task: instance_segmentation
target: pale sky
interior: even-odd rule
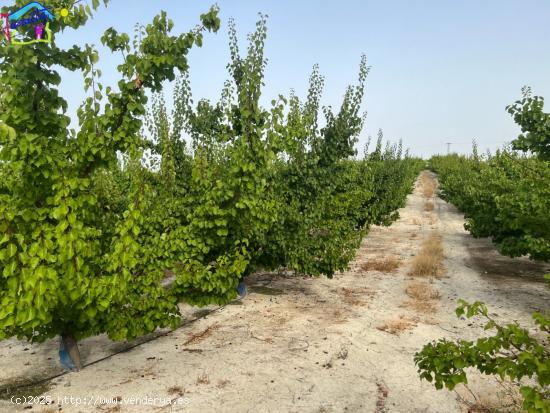
[[[361,143],[382,128],[386,137],[395,140],[401,138],[413,154],[426,156],[446,152],[446,142],[453,142],[451,150],[470,152],[472,139],[476,138],[482,150],[494,148],[515,138],[519,131],[504,108],[519,98],[522,85],[530,85],[534,93],[550,98],[550,0],[462,0],[400,0],[388,1],[342,0],[338,1],[306,0],[218,0],[222,27],[219,33],[206,35],[202,49],[194,49],[190,55],[190,71],[194,97],[217,99],[227,75],[228,49],[227,20],[233,16],[244,47],[247,33],[253,30],[259,12],[268,14],[268,35],[265,52],[268,59],[263,99],[266,103],[281,93],[287,95],[292,87],[299,96],[305,97],[308,77],[314,64],[318,63],[325,80],[324,105],[339,106],[347,84],[355,81],[361,54],[365,53],[372,68],[368,78],[364,107],[368,112],[366,126],[360,138]],[[186,31],[197,23],[199,14],[207,10],[212,3],[204,0],[111,0],[110,5],[98,12],[95,19],[76,33],[69,31],[57,34],[56,39],[59,45],[94,43],[100,46],[100,36],[110,25],[131,35],[135,22],[146,24],[162,9],[175,21],[176,31]],[[68,98],[72,113],[84,96],[81,84],[81,74],[63,74],[62,94]],[[120,59],[99,46],[104,85],[114,85],[119,77],[114,68]],[[6,0],[0,0],[0,5],[7,5]]]

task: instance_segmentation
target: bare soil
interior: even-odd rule
[[[489,406],[505,407],[511,400],[494,379],[473,373],[469,391],[462,386],[456,392],[440,391],[418,378],[412,356],[428,342],[443,337],[473,339],[483,334],[481,321],[456,319],[453,312],[458,298],[484,301],[499,321],[531,324],[530,313],[549,307],[550,291],[541,278],[550,268],[524,260],[501,257],[487,240],[474,240],[463,228],[463,216],[452,206],[433,195],[431,176],[424,173],[400,214],[400,219],[389,227],[374,227],[364,240],[350,269],[332,279],[295,277],[266,273],[255,274],[247,280],[250,292],[246,298],[221,308],[199,309],[181,306],[189,321],[176,331],[159,333],[131,343],[113,343],[104,336],[89,338],[79,344],[85,368],[81,372],[63,374],[57,359],[58,339],[34,345],[12,339],[0,343],[0,403],[0,412],[30,411],[41,412],[340,412],[464,412]],[[419,277],[409,275],[412,262],[422,246],[435,232],[442,237],[445,271],[443,277]],[[50,406],[34,404],[31,409],[10,402],[10,396],[39,395],[54,400]],[[153,404],[124,404],[124,399],[147,396],[165,399]],[[72,396],[91,399],[91,405],[79,405],[59,399]],[[427,197],[434,203],[433,211],[424,210]],[[169,404],[179,398],[185,398],[185,405]],[[93,405],[99,398],[116,402]],[[395,261],[392,265],[370,265],[369,262],[386,263]],[[13,388],[26,383],[36,383],[28,387]],[[58,375],[53,380],[35,381]]]

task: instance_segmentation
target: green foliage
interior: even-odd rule
[[[180,297],[195,304],[222,303],[234,297],[234,283],[260,266],[271,269],[285,267],[303,274],[332,276],[336,271],[344,269],[352,258],[365,230],[375,220],[370,211],[375,210],[378,216],[394,214],[394,210],[402,205],[417,171],[418,161],[397,159],[396,153],[389,153],[374,166],[373,162],[351,160],[357,135],[364,121],[358,114],[368,69],[364,57],[361,63],[359,85],[347,89],[340,112],[335,116],[329,108],[324,110],[328,124],[322,129],[318,128],[317,121],[323,81],[316,66],[311,77],[307,103],[302,105],[295,95],[273,101],[269,111],[259,106],[265,60],[262,53],[266,30],[265,19],[262,15],[256,30],[249,38],[250,44],[245,58],[240,56],[234,23],[230,22],[230,81],[226,82],[220,101],[215,104],[201,99],[194,108],[187,73],[176,84],[172,114],[168,118],[163,96],[156,96],[149,118],[156,151],[161,158],[160,176],[173,176],[168,171],[191,170],[190,174],[176,178],[174,185],[184,212],[176,214],[194,219],[177,223],[187,228],[198,219],[196,206],[212,202],[212,209],[201,213],[208,214],[195,237],[202,242],[208,238],[208,253],[195,255],[208,272],[207,278],[217,283],[219,279],[232,281],[204,289],[202,281],[176,288]],[[216,261],[237,245],[242,246],[243,255],[229,256],[228,260],[240,260],[244,264],[234,268],[232,273],[216,275]],[[390,169],[385,180],[377,179],[392,190],[380,194],[384,199],[376,199],[372,190],[373,180],[385,167]],[[167,191],[168,198],[162,198],[157,190],[147,190],[162,210],[173,202],[169,199],[173,191]],[[170,268],[174,273],[191,258],[183,258],[189,253],[183,250],[175,254],[181,261]],[[167,162],[177,148],[186,147],[190,156]],[[230,196],[208,202],[209,198],[217,190],[226,192]],[[209,227],[209,222],[223,223],[224,227],[210,233],[203,229]],[[189,281],[190,269],[175,277],[177,285],[183,277]],[[191,139],[190,149],[180,135],[183,128]],[[208,177],[202,186],[193,179],[206,173]],[[407,175],[397,174],[398,168],[409,171]],[[169,217],[159,218],[160,229]],[[397,195],[397,202],[385,199]],[[285,103],[290,106],[285,115]]]
[[[466,228],[476,237],[491,237],[501,252],[512,257],[528,255],[534,260],[550,260],[550,170],[549,144],[550,134],[550,115],[543,112],[543,99],[539,97],[530,97],[530,89],[524,89],[524,98],[507,108],[521,128],[523,133],[513,144],[515,148],[534,153],[538,156],[523,156],[509,149],[499,150],[494,156],[480,157],[475,146],[474,155],[470,157],[452,156],[431,158],[432,169],[439,174],[443,197],[457,206],[466,216]]]
[[[422,350],[415,355],[415,361],[421,378],[433,383],[437,389],[445,387],[452,391],[457,384],[467,383],[466,368],[475,367],[483,374],[497,375],[502,379],[506,378],[519,381],[525,378],[531,379],[519,388],[523,398],[523,407],[527,412],[544,413],[550,412],[550,352],[547,345],[550,336],[550,319],[549,314],[534,313],[533,318],[538,331],[533,334],[516,323],[502,326],[489,316],[487,308],[480,302],[469,304],[461,299],[455,313],[459,317],[464,315],[468,318],[480,316],[486,319],[485,330],[494,332],[494,334],[471,341],[461,340],[454,342],[444,339],[425,345]]]
[[[514,143],[515,148],[537,153],[537,157],[521,155],[507,148],[497,151],[494,156],[479,157],[475,144],[473,155],[469,157],[454,155],[433,157],[430,162],[433,170],[438,174],[442,197],[455,205],[465,214],[466,222],[465,227],[474,237],[491,237],[501,253],[514,257],[527,255],[534,260],[550,261],[550,165],[548,158],[548,115],[542,112],[543,98],[531,98],[527,90],[523,100],[507,108],[524,132]],[[550,413],[550,352],[547,347],[550,336],[550,315],[538,313],[532,314],[537,331],[533,333],[516,323],[503,326],[490,317],[486,306],[479,302],[471,304],[461,300],[456,312],[458,316],[480,316],[486,318],[485,331],[495,331],[494,335],[480,338],[474,342],[462,340],[452,342],[444,339],[427,345],[414,357],[421,377],[433,383],[438,390],[444,386],[452,390],[458,383],[467,383],[466,368],[474,367],[483,373],[522,382],[523,407],[527,412]]]
[[[245,54],[240,54],[235,28],[231,22],[229,76],[218,103],[202,100],[194,104],[188,79],[187,54],[192,47],[202,45],[204,30],[218,31],[220,23],[215,8],[201,16],[202,26],[185,34],[171,35],[173,24],[163,12],[145,27],[137,25],[135,39],[110,27],[101,38],[104,45],[123,56],[117,92],[99,83],[98,55],[92,46],[61,51],[55,44],[0,48],[0,226],[4,235],[0,241],[0,338],[16,336],[38,341],[61,333],[79,338],[106,332],[112,339],[131,339],[161,327],[175,326],[181,320],[177,304],[182,301],[198,305],[223,304],[235,298],[239,280],[262,265],[269,268],[287,267],[301,273],[330,276],[347,266],[370,224],[389,224],[402,204],[420,167],[418,160],[403,155],[400,146],[387,146],[384,152],[355,161],[355,145],[365,119],[359,114],[368,69],[364,57],[361,61],[358,84],[348,88],[338,113],[323,107],[327,125],[319,129],[317,122],[323,80],[315,67],[306,104],[294,97],[276,99],[267,110],[260,105],[265,65],[266,18],[261,15]],[[78,109],[79,130],[68,130],[67,104],[55,89],[61,80],[55,66],[84,72],[84,88],[90,95]],[[82,26],[92,11],[78,6],[54,31]],[[176,80],[173,111],[169,114],[162,93],[163,82]]]
[[[105,179],[105,172],[117,164],[117,152],[136,153],[145,145],[140,137],[141,117],[145,113],[146,90],[159,91],[162,81],[174,79],[174,70],[185,70],[187,66],[186,54],[193,45],[200,43],[203,29],[216,30],[220,26],[215,9],[203,16],[203,28],[178,36],[169,35],[173,24],[163,13],[145,28],[145,36],[137,48],[130,50],[127,35],[108,29],[102,40],[111,50],[125,51],[125,62],[118,67],[122,75],[118,92],[107,90],[103,100],[103,87],[97,81],[100,72],[93,66],[99,58],[93,47],[60,49],[55,42],[18,47],[7,45],[0,46],[0,135],[2,175],[12,177],[2,184],[0,195],[0,224],[2,236],[0,243],[0,338],[16,335],[38,341],[59,333],[70,334],[79,337],[105,332],[116,338],[131,338],[151,331],[158,326],[174,325],[177,316],[176,299],[156,282],[159,272],[140,274],[138,264],[141,255],[153,246],[139,244],[137,237],[145,224],[142,186],[136,178],[111,210],[105,192],[95,191]],[[67,102],[59,96],[56,88],[61,80],[55,66],[84,73],[86,90],[91,89],[91,97],[87,98],[78,111],[80,127],[78,132],[68,131]],[[92,13],[88,6],[76,5],[67,19],[57,19],[51,26],[54,33],[84,25]],[[61,2],[47,1],[45,7],[58,7]]]
[[[550,160],[550,114],[543,112],[544,104],[544,98],[539,96],[532,97],[530,88],[522,88],[523,98],[515,102],[514,104],[507,107],[507,111],[513,116],[514,120],[521,128],[522,132],[517,139],[513,141],[514,148],[524,151],[530,151],[538,155],[541,159]]]
[[[358,84],[348,87],[338,114],[333,113],[331,108],[323,108],[327,126],[319,129],[317,118],[324,81],[315,65],[311,76],[307,99],[303,104],[293,93],[289,99],[289,108],[285,121],[275,125],[275,130],[279,133],[278,160],[275,165],[273,187],[278,212],[276,221],[267,235],[267,241],[261,248],[260,264],[268,268],[285,267],[301,274],[332,276],[336,271],[344,270],[353,257],[362,237],[373,223],[387,223],[396,216],[395,210],[404,204],[405,196],[409,193],[418,170],[418,162],[409,158],[404,159],[393,149],[377,160],[366,159],[359,161],[350,159],[355,153],[354,147],[365,118],[359,112],[363,96],[368,67],[364,55],[359,68]],[[273,102],[275,109],[278,102]]]
[[[161,157],[160,170],[155,182],[146,186],[145,204],[150,214],[146,228],[140,234],[139,244],[155,246],[151,253],[141,257],[140,264],[146,273],[168,271],[176,276],[171,290],[176,297],[197,305],[223,304],[236,297],[237,284],[250,267],[253,251],[250,246],[252,240],[261,240],[273,219],[271,196],[267,190],[267,180],[273,156],[267,137],[271,129],[269,118],[270,114],[260,107],[259,100],[265,62],[263,58],[266,25],[263,17],[251,37],[246,57],[241,58],[236,49],[236,35],[232,25],[230,47],[234,50],[229,68],[232,79],[227,83],[223,100],[214,105],[203,99],[194,108],[186,73],[178,80],[175,90],[173,114],[168,116],[162,95],[155,96],[149,116],[154,152]],[[186,131],[192,140],[192,153],[188,148],[181,134]]]
[[[403,154],[401,141],[396,145],[387,144],[384,150],[382,149],[383,133],[379,129],[375,150],[370,154],[365,154],[365,166],[371,171],[372,181],[371,185],[374,189],[374,195],[362,205],[362,210],[368,214],[366,220],[377,225],[390,225],[398,216],[397,209],[404,207],[407,195],[411,192],[413,183],[420,170],[424,167],[424,163],[419,159],[409,157],[408,154]]]
[[[364,85],[368,69],[363,57],[360,68],[359,84],[347,89],[340,111],[335,115],[330,108],[324,108],[326,126],[320,130],[317,123],[319,104],[324,81],[315,66],[311,76],[307,101],[303,105],[293,93],[289,99],[289,108],[286,119],[282,119],[281,108],[277,109],[277,102],[272,102],[275,110],[280,111],[275,128],[275,147],[279,156],[273,172],[273,190],[278,213],[276,222],[271,229],[264,244],[259,246],[262,252],[258,262],[269,268],[286,267],[300,273],[332,276],[334,272],[345,268],[352,258],[361,238],[361,228],[356,227],[352,214],[360,208],[358,195],[370,192],[367,185],[358,183],[358,169],[356,163],[347,159],[354,154],[354,145],[363,122],[362,117],[358,114],[364,90]]]
[[[489,157],[483,158],[476,155],[469,157],[455,155],[431,158],[431,166],[439,176],[442,197],[464,212],[466,220],[465,228],[475,237],[491,237],[501,253],[514,257],[528,255],[535,260],[550,260],[550,186],[550,163],[536,158],[522,156],[512,151],[504,149]]]

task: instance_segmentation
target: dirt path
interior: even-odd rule
[[[453,207],[436,198],[433,212],[425,212],[425,200],[418,185],[400,214],[400,219],[388,228],[374,227],[364,241],[350,270],[329,280],[277,276],[272,274],[256,274],[248,280],[251,293],[243,300],[207,314],[188,308],[184,310],[198,320],[164,336],[89,366],[80,372],[63,375],[40,388],[56,402],[49,407],[34,406],[30,411],[97,412],[360,412],[458,412],[466,410],[455,392],[436,391],[429,383],[419,381],[413,361],[413,354],[430,340],[439,338],[476,337],[483,331],[478,324],[456,319],[453,312],[457,298],[485,301],[501,321],[529,321],[529,313],[547,306],[550,291],[538,278],[544,269],[523,260],[511,260],[499,256],[486,240],[473,240],[463,229],[463,218]],[[0,343],[0,385],[21,378],[41,377],[58,373],[56,340],[33,346],[13,340]],[[411,259],[418,253],[421,243],[435,231],[442,235],[445,252],[446,277],[420,280],[408,275]],[[108,342],[103,336],[81,342],[84,363],[92,362],[126,346]],[[417,282],[426,284],[440,295],[427,304],[415,302],[406,292]],[[498,387],[494,380],[474,378],[476,391],[483,400],[494,400]],[[60,397],[90,398],[92,404],[103,401],[98,399],[126,399],[127,404],[76,405],[76,399],[62,401],[61,411],[57,404]],[[366,270],[365,266],[393,257],[400,266],[391,272],[391,258],[385,271]],[[22,411],[23,407],[0,400],[0,412]],[[458,393],[463,397],[470,397],[462,388]],[[158,400],[142,400],[147,396]],[[141,399],[132,403],[131,397]]]

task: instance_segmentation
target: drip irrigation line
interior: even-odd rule
[[[131,345],[99,359],[93,361],[82,366],[82,369],[99,363],[109,359],[112,357],[122,353],[128,352],[138,347],[156,340],[160,338],[165,337],[178,330],[184,327],[191,325],[197,321],[204,319],[209,315],[217,311],[225,308],[228,304],[227,304],[208,311],[199,317],[184,323],[174,329],[159,333],[150,338]],[[40,385],[47,382],[66,375],[72,372],[67,370],[55,375],[39,379],[33,382],[11,386],[7,385],[1,390],[7,390],[12,391]],[[230,304],[238,301],[241,299],[236,299],[228,303]]]

